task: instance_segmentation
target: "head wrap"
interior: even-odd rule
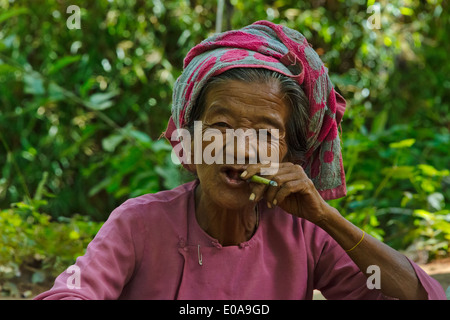
[[[346,195],[345,175],[343,167],[338,127],[345,110],[346,103],[343,97],[335,91],[328,75],[328,70],[302,34],[292,29],[266,21],[258,21],[239,30],[235,30],[213,35],[191,49],[184,60],[184,71],[177,80],[174,87],[172,113],[165,135],[174,148],[180,142],[171,140],[172,133],[178,128],[182,128],[189,120],[190,113],[199,93],[206,83],[208,79],[232,68],[263,68],[276,71],[294,79],[300,84],[310,103],[308,128],[306,160],[303,166],[305,172],[313,182],[316,188],[325,200],[339,198]]]

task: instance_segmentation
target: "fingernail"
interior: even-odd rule
[[[274,207],[277,203],[277,200],[275,198],[273,201],[273,202]]]
[[[244,178],[248,173],[246,170],[242,172],[240,176],[242,178]]]
[[[256,197],[257,196],[253,193],[252,192],[249,198],[250,201],[254,201]]]
[[[268,208],[272,208],[272,204],[271,206],[270,202],[267,202],[267,204]]]

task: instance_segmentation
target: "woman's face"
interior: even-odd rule
[[[247,182],[238,178],[248,165],[251,158],[256,154],[267,154],[268,150],[262,150],[268,146],[270,151],[271,130],[278,129],[278,148],[272,148],[272,152],[278,153],[277,162],[281,162],[285,157],[288,150],[285,137],[287,121],[291,110],[279,90],[279,85],[276,80],[272,83],[250,83],[234,80],[230,80],[220,85],[214,86],[206,93],[205,110],[201,118],[202,124],[203,141],[208,129],[217,129],[212,131],[222,133],[223,147],[223,164],[216,163],[208,164],[204,162],[195,165],[200,184],[201,192],[216,204],[229,209],[237,209],[248,204],[250,189]],[[240,129],[244,132],[261,132],[260,129],[268,129],[267,143],[262,143],[258,140],[253,149],[249,147],[249,143],[237,143],[237,139],[232,138],[234,149],[225,150],[230,141],[229,137],[226,133],[227,129],[235,130]],[[212,150],[211,146],[205,150],[216,138],[202,142],[202,155],[205,151]],[[245,164],[238,164],[238,156],[245,155]],[[235,158],[230,165],[230,158]]]

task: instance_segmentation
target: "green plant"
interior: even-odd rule
[[[0,227],[2,231],[0,241],[0,281],[17,278],[25,271],[32,274],[30,281],[36,283],[42,282],[47,278],[53,278],[67,267],[75,262],[76,257],[83,255],[87,245],[93,238],[103,223],[94,222],[87,218],[77,215],[70,218],[60,218],[56,222],[49,215],[39,211],[40,207],[46,204],[46,201],[33,199],[12,204],[10,209],[0,210]]]
[[[345,150],[348,163],[348,197],[330,202],[338,207],[343,215],[375,236],[396,248],[407,249],[408,247],[428,251],[431,258],[447,255],[449,251],[450,233],[450,217],[445,194],[445,181],[450,175],[450,169],[439,170],[430,164],[425,164],[426,158],[421,158],[421,152],[426,145],[435,144],[442,138],[434,136],[432,141],[424,140],[411,130],[410,136],[416,138],[410,138],[398,141],[392,140],[398,133],[408,127],[400,126],[396,126],[380,134],[353,132],[348,135],[354,139],[344,139]],[[440,141],[437,145],[442,146]]]

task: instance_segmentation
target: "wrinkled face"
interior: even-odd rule
[[[261,155],[270,155],[272,161],[280,162],[285,158],[288,150],[285,137],[286,131],[286,126],[290,113],[290,108],[280,92],[278,83],[248,83],[236,80],[228,80],[227,82],[211,87],[206,95],[204,112],[201,118],[203,138],[201,145],[204,156],[210,154],[218,159],[218,146],[222,148],[220,156],[224,161],[218,161],[208,164],[204,161],[200,164],[195,164],[195,169],[200,180],[201,192],[206,195],[217,204],[229,208],[238,208],[247,204],[250,191],[248,183],[238,177],[252,161],[262,162]],[[255,139],[248,138],[246,143],[240,143],[236,137],[230,139],[230,132],[259,133]],[[213,138],[205,139],[211,131]],[[222,142],[217,145],[221,133]],[[259,129],[266,129],[268,134],[264,136],[265,131]],[[277,144],[270,144],[275,140]],[[244,157],[246,162],[241,162]],[[277,134],[271,136],[271,132]],[[232,148],[229,147],[232,141]],[[230,161],[233,157],[234,161]]]

